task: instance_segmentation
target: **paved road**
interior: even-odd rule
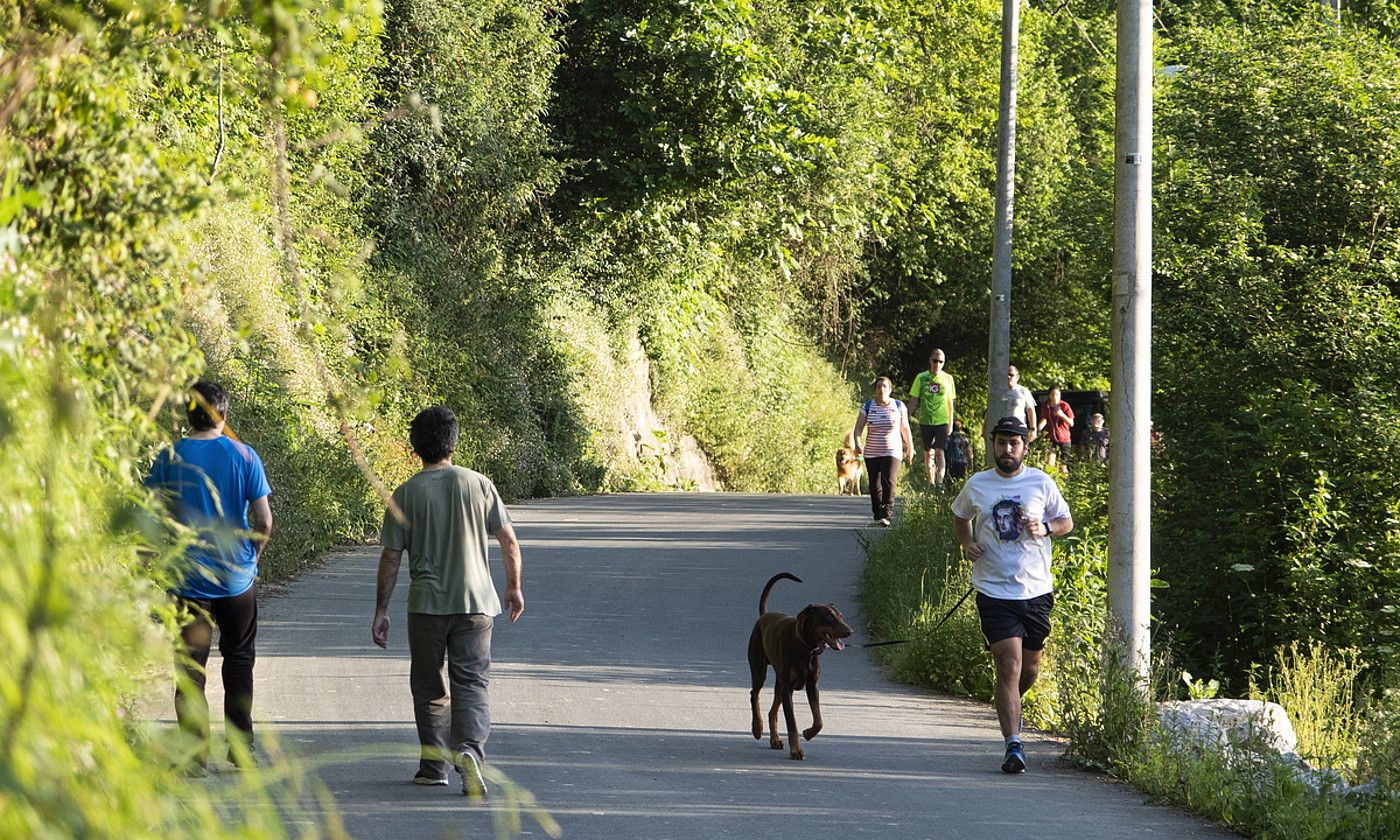
[[[668,493],[545,500],[514,508],[525,551],[527,611],[519,623],[496,625],[491,762],[538,798],[570,838],[610,840],[806,837],[955,838],[1210,838],[1230,836],[1166,808],[1149,805],[1134,791],[1060,765],[1057,744],[1030,740],[1028,774],[1009,778],[998,771],[1002,745],[989,707],[927,695],[887,681],[860,648],[824,654],[822,683],[826,728],[797,763],[750,737],[745,649],[761,586],[775,571],[794,571],[805,583],[779,583],[769,606],[791,613],[810,601],[835,601],[860,629],[855,599],[862,556],[853,529],[869,521],[864,499]],[[339,555],[262,604],[257,677],[259,720],[275,721],[285,743],[312,762],[336,798],[350,832],[357,838],[491,837],[502,801],[474,807],[454,788],[420,788],[407,783],[416,765],[403,619],[406,572],[396,595],[390,651],[379,651],[368,641],[377,552],[365,550]],[[528,819],[526,833],[544,836]]]

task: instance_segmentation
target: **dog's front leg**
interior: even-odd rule
[[[806,692],[813,720],[812,726],[802,732],[803,738],[810,741],[822,730],[823,725],[819,703],[819,695],[815,675],[807,681]]]
[[[792,689],[788,688],[783,694],[783,707],[789,742],[790,758],[794,760],[801,760],[805,757],[798,738],[798,732],[795,714]]]
[[[773,702],[768,712],[768,728],[770,736],[770,749],[782,749],[784,745],[778,734],[777,716],[785,691],[790,696],[791,692],[780,683],[775,685]]]

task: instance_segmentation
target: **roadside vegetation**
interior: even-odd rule
[[[1396,410],[1398,231],[1390,218],[1399,160],[1394,153],[1400,106],[1392,80],[1400,69],[1392,14],[1376,4],[1354,8],[1341,36],[1305,4],[1241,3],[1228,12],[1208,3],[1163,6],[1158,57],[1181,71],[1158,82],[1154,424],[1163,441],[1154,454],[1154,700],[1237,696],[1280,702],[1296,723],[1302,758],[1353,783],[1375,782],[1365,792],[1344,794],[1340,782],[1305,785],[1282,763],[1183,751],[1158,729],[1154,709],[1141,705],[1104,666],[1106,475],[1091,465],[1078,465],[1063,482],[1078,527],[1056,546],[1056,628],[1041,682],[1028,698],[1028,723],[1069,736],[1069,756],[1255,837],[1350,838],[1390,836],[1400,830],[1395,764],[1400,675],[1395,666],[1400,529],[1396,488],[1400,439],[1388,417]],[[989,700],[992,674],[973,611],[965,608],[934,633],[931,627],[970,585],[949,522],[950,495],[925,493],[910,499],[903,520],[870,548],[864,600],[875,637],[913,637],[911,645],[881,653],[894,677],[916,684]],[[1013,357],[1044,339],[1020,333]],[[1086,386],[1084,374],[1071,368],[1055,376]]]
[[[906,385],[935,344],[947,352],[974,432],[984,373],[1000,4],[994,0],[859,0],[814,4],[769,0],[258,0],[244,3],[0,1],[0,451],[8,463],[0,504],[0,752],[0,836],[277,836],[295,804],[240,792],[192,806],[189,785],[165,771],[178,748],[137,722],[130,701],[172,648],[161,583],[184,538],[138,486],[152,453],[179,433],[185,388],[200,375],[223,381],[233,395],[232,430],[264,454],[278,527],[263,570],[270,579],[296,574],[328,546],[371,537],[382,513],[380,490],[414,469],[403,430],[416,409],[442,401],[463,419],[460,461],[488,472],[510,498],[694,486],[694,459],[726,490],[830,492],[832,455],[875,374]],[[1159,82],[1155,421],[1164,441],[1157,466],[1157,613],[1175,665],[1224,693],[1331,699],[1306,712],[1319,760],[1394,788],[1400,624],[1400,403],[1400,109],[1397,11],[1382,0],[1349,3],[1340,33],[1305,0],[1179,1],[1160,4],[1159,60],[1185,69]],[[1078,0],[1028,9],[1023,20],[1013,355],[1029,387],[1108,388],[1113,3]],[[1112,755],[1126,711],[1104,700],[1097,663],[1102,604],[1102,475],[1072,477],[1078,534],[1061,546],[1061,646],[1030,714],[1072,735],[1079,755],[1160,789],[1208,791],[1216,816],[1266,832],[1262,815],[1201,769]],[[917,632],[965,589],[964,568],[938,557],[946,499],[912,498],[907,518],[873,551],[869,585],[889,599],[891,633]],[[902,679],[981,697],[990,682],[973,627],[961,616],[891,660]]]

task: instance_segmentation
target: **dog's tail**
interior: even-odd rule
[[[776,575],[769,579],[762,592],[759,603],[759,614],[762,615],[768,612],[767,607],[767,601],[771,590],[776,583],[780,580],[786,579],[801,583],[801,579],[789,573],[784,572]]]
[[[855,448],[855,439],[854,430],[852,429],[846,431],[843,440],[843,444],[844,448],[851,449]]]

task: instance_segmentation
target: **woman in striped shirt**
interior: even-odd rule
[[[874,525],[890,526],[895,486],[900,462],[911,463],[913,451],[907,409],[902,401],[892,398],[893,382],[887,377],[881,376],[874,382],[875,398],[865,402],[861,408],[855,424],[854,433],[857,454],[864,454],[867,473],[869,477],[870,495]],[[863,430],[869,430],[863,447],[860,441]]]

